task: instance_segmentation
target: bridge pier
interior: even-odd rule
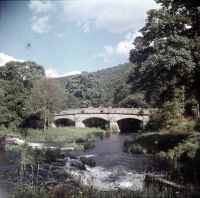
[[[118,124],[116,121],[111,120],[110,122],[109,120],[109,131],[110,133],[117,132],[119,133],[120,131]]]
[[[81,121],[75,121],[75,128],[85,128],[85,124]]]

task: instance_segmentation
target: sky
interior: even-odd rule
[[[81,71],[91,72],[121,64],[128,62],[129,54],[130,49],[134,48],[133,43],[135,37],[139,35],[138,30],[144,26],[147,15],[146,11],[159,7],[153,0],[67,0],[63,1],[59,0],[49,1],[45,0],[41,1],[32,0],[22,1],[18,0],[14,1],[4,1],[0,0],[0,67],[9,61],[33,61],[41,65],[45,68],[47,75],[53,77],[64,76],[81,73]]]

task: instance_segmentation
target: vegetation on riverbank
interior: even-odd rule
[[[73,143],[90,142],[95,141],[99,139],[101,139],[106,135],[106,131],[103,130],[98,128],[81,128],[67,127],[49,128],[49,129],[45,131],[37,129],[21,129],[13,130],[8,128],[2,127],[0,127],[0,135],[4,135],[17,137],[22,138],[29,142],[52,142]]]
[[[14,198],[22,198],[20,197],[29,198],[29,197],[36,198],[70,198],[75,197],[94,198],[92,197],[99,198],[115,198],[115,197],[119,198],[130,197],[131,198],[138,197],[190,197],[190,193],[176,191],[170,188],[160,186],[155,184],[153,185],[149,185],[145,186],[144,190],[140,191],[133,191],[120,189],[115,191],[100,191],[95,189],[91,187],[82,187],[77,184],[77,183],[72,182],[68,182],[63,184],[62,184],[52,187],[54,186],[49,186],[48,189],[43,187],[35,186],[34,186],[30,184],[21,184],[19,183],[12,186],[11,191],[11,196]]]
[[[85,128],[63,127],[60,127],[56,128],[51,128],[46,131],[39,130],[29,129],[26,131],[25,138],[27,141],[36,142],[44,142],[42,141],[49,142],[55,142],[72,143],[77,142],[75,143],[87,142],[96,141],[94,140],[102,139],[106,133],[106,132],[101,129],[95,128]]]
[[[200,135],[199,133],[192,132],[190,133],[182,132],[176,133],[178,132],[151,132],[147,133],[144,133],[139,135],[131,142],[127,142],[125,143],[125,147],[128,152],[134,153],[155,154],[168,159],[178,161],[186,162],[190,160],[194,159],[196,153],[199,147]]]
[[[3,133],[9,135],[7,136],[12,136],[20,138],[25,140],[25,144],[30,143],[28,142],[44,143],[48,144],[50,146],[62,147],[67,148],[71,148],[77,150],[82,150],[87,149],[94,146],[90,143],[101,139],[107,134],[104,130],[96,128],[79,128],[77,129],[72,127],[66,128],[68,127],[64,128],[52,128],[48,130],[45,131],[33,129],[27,129],[27,130],[20,133],[18,132],[9,132],[5,130]],[[21,148],[21,146],[13,146],[7,145],[6,148],[7,151],[19,151],[21,150],[17,147]],[[79,143],[84,143],[82,144]]]
[[[129,142],[125,142],[124,147],[125,150],[131,153],[150,154],[154,154],[171,161],[178,162],[182,163],[181,167],[177,167],[169,172],[169,177],[174,180],[183,183],[191,182],[196,183],[200,183],[200,169],[199,171],[200,163],[200,134],[196,132],[151,132],[147,133],[143,133],[138,135],[133,141]]]

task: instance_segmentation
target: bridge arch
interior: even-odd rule
[[[56,127],[64,127],[75,126],[75,122],[74,117],[73,115],[66,115],[64,116],[56,116],[55,115],[54,120],[53,122]]]
[[[137,133],[139,129],[141,129],[143,122],[141,120],[133,118],[122,118],[124,119],[119,119],[117,122],[119,129],[121,133]]]
[[[55,120],[54,119],[54,123],[56,127],[66,127],[75,126],[75,121],[71,119],[65,118],[60,118]]]
[[[117,122],[124,119],[133,119],[138,120],[142,122],[144,121],[144,120],[143,116],[137,115],[120,115],[119,118],[118,116],[116,120]]]
[[[92,117],[85,119],[82,121],[86,127],[91,127],[100,128],[104,130],[107,130],[109,125],[108,121],[105,119],[97,117]]]

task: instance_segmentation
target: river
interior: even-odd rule
[[[123,149],[124,141],[131,140],[135,138],[135,134],[123,134],[113,133],[106,137],[102,140],[95,142],[95,147],[91,149],[84,151],[71,151],[73,155],[76,154],[76,160],[67,156],[64,160],[64,165],[61,170],[70,175],[72,179],[77,181],[81,184],[93,187],[100,190],[111,190],[122,189],[139,190],[143,190],[145,183],[144,181],[145,177],[145,173],[149,172],[154,173],[165,173],[172,168],[172,165],[165,161],[152,155],[132,154],[124,152]],[[19,168],[19,156],[14,153],[8,153],[0,156],[0,174],[2,174],[1,179],[5,179],[9,177],[14,174],[11,170],[15,170],[18,165]],[[82,163],[80,159],[81,157],[92,158],[96,163],[96,167],[91,167],[86,164],[86,170],[81,170],[71,165],[75,162],[78,163]],[[5,174],[7,171],[9,174]]]
[[[96,142],[94,148],[85,151],[75,152],[80,157],[91,157],[96,162],[96,166],[92,168],[88,166],[86,171],[79,171],[71,172],[71,174],[84,184],[87,185],[91,184],[94,187],[101,190],[112,190],[116,189],[123,188],[134,190],[142,190],[144,186],[145,173],[149,172],[158,173],[165,173],[173,167],[166,161],[151,155],[133,154],[127,153],[123,151],[123,147],[124,141],[128,140],[132,140],[136,136],[133,134],[111,134],[104,139]]]

